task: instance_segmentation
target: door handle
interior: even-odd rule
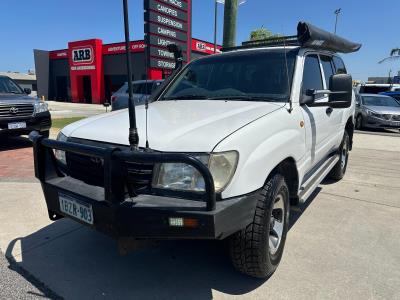
[[[333,108],[332,107],[328,107],[326,110],[326,114],[329,115],[333,112]]]

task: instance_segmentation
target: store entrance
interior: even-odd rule
[[[56,79],[56,89],[55,100],[60,101],[67,101],[69,100],[68,89],[69,84],[68,77],[66,76],[57,76]]]
[[[87,103],[92,103],[92,94],[91,77],[89,76],[83,76],[82,80],[83,84],[83,94],[84,102]]]

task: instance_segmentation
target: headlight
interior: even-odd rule
[[[205,191],[205,185],[204,180],[200,173],[194,168],[186,164],[178,163],[167,163],[158,165],[155,174],[153,182],[153,187],[156,188],[168,189],[186,191]],[[200,155],[194,156],[197,158],[209,167],[209,168],[214,180],[215,190],[218,192],[222,191],[230,181],[236,169],[238,158],[238,153],[235,151],[228,151],[230,152],[216,153],[208,155]]]
[[[56,159],[61,163],[64,165],[66,165],[66,156],[65,151],[58,150],[54,150]],[[63,142],[67,142],[68,138],[61,132],[60,132],[57,137],[57,141]]]
[[[42,113],[48,111],[48,107],[47,103],[43,102],[39,101],[41,102],[36,102],[34,105],[34,112],[35,114]]]
[[[382,115],[374,112],[374,111],[367,109],[366,110],[367,115],[377,118],[381,118],[382,120],[383,116]]]

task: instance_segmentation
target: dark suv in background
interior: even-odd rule
[[[0,136],[9,135],[25,135],[34,130],[41,132],[43,135],[48,136],[51,125],[51,117],[46,103],[28,96],[32,91],[29,89],[23,89],[15,82],[10,78],[6,76],[0,76]]]

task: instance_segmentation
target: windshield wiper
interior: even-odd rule
[[[204,95],[180,95],[182,96],[178,96],[164,97],[163,100],[186,100],[199,99],[201,100],[206,99],[210,99]]]

